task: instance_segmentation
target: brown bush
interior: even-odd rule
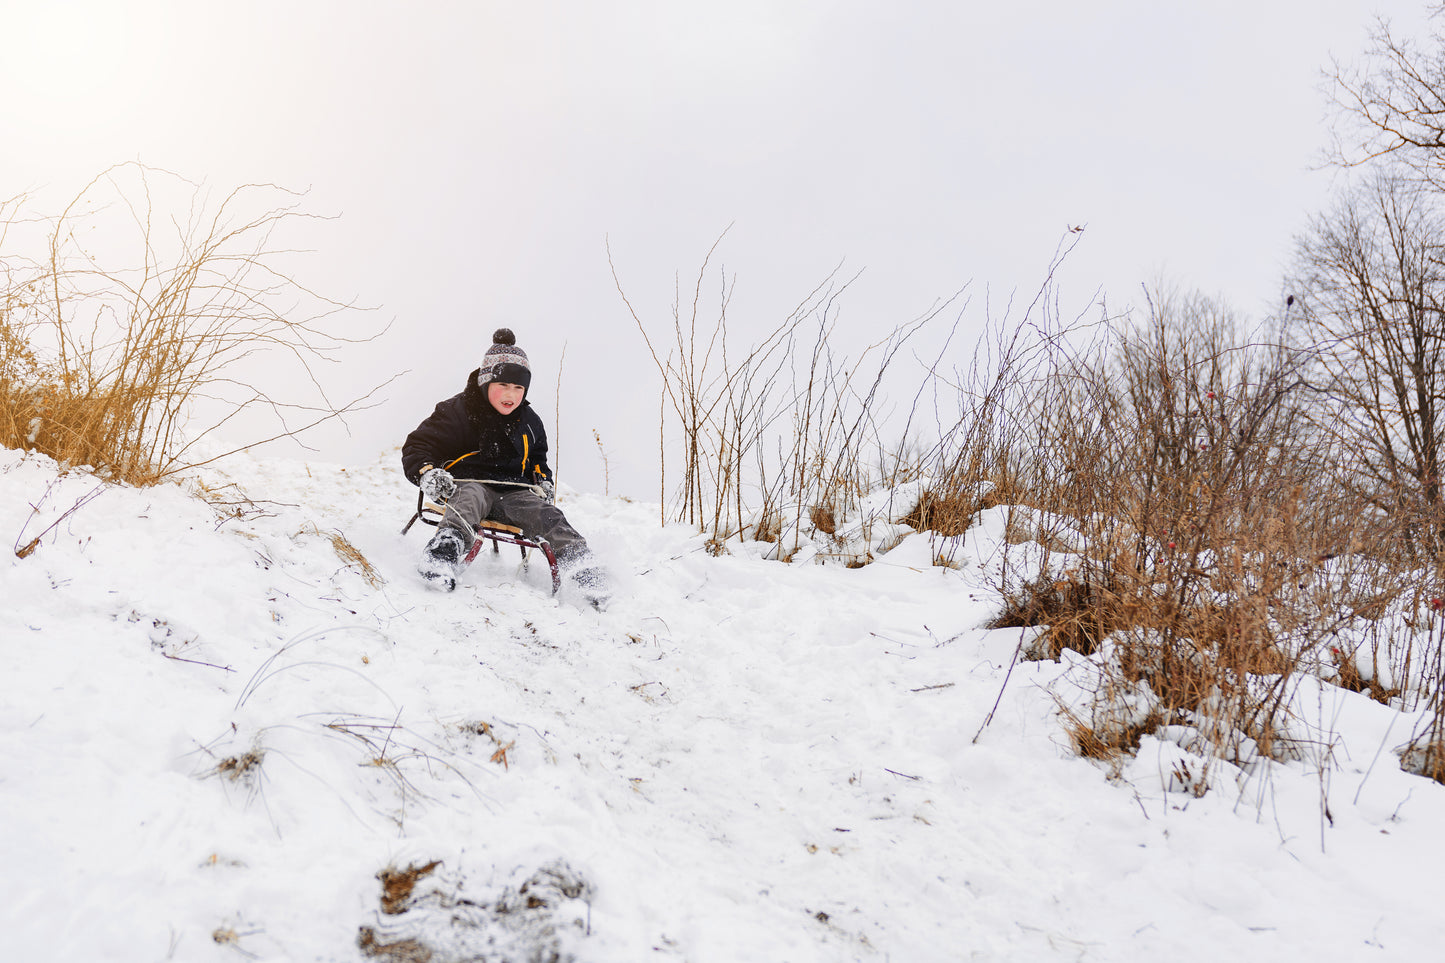
[[[56,218],[22,217],[20,198],[0,205],[0,240],[42,251],[39,256],[0,250],[0,445],[48,454],[64,465],[88,465],[114,480],[147,485],[196,463],[193,446],[243,413],[268,413],[276,429],[240,448],[296,433],[360,407],[365,397],[338,407],[327,399],[312,369],[342,346],[364,340],[335,334],[334,318],[352,306],[317,296],[283,271],[296,254],[272,243],[279,231],[314,217],[300,212],[296,195],[270,185],[238,187],[210,211],[198,187],[171,173],[127,163],[103,172],[82,190]],[[314,399],[274,397],[251,376],[264,357],[269,382],[314,390]],[[169,197],[176,212],[157,209]],[[173,235],[155,225],[173,224]]]
[[[1323,468],[1331,462],[1327,439],[1313,436],[1299,415],[1290,353],[1268,346],[1235,341],[1229,313],[1203,298],[1161,298],[1144,326],[1123,329],[1077,353],[1058,353],[1047,371],[1007,405],[1021,421],[1008,443],[1012,476],[1038,517],[1053,521],[1010,530],[1011,542],[1027,540],[1041,547],[1037,571],[1011,572],[998,587],[1005,603],[993,626],[1045,626],[1025,647],[1028,658],[1058,658],[1064,649],[1103,656],[1099,698],[1147,684],[1159,708],[1127,732],[1096,732],[1076,718],[1067,723],[1078,750],[1106,756],[1136,744],[1142,729],[1187,720],[1207,735],[1223,758],[1237,753],[1245,737],[1266,753],[1289,752],[1285,714],[1297,675],[1317,663],[1339,621],[1334,610],[1379,588],[1339,593],[1340,584],[1323,585],[1318,563],[1353,544],[1352,506],[1342,503]]]

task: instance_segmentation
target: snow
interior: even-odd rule
[[[0,886],[0,937],[10,960],[328,960],[403,959],[424,943],[433,959],[640,961],[1438,960],[1445,930],[1432,882],[1445,845],[1445,787],[1401,771],[1397,755],[1416,718],[1328,684],[1300,684],[1297,737],[1318,749],[1293,763],[1202,762],[1185,731],[1161,730],[1114,768],[1075,755],[1061,713],[1087,684],[1091,660],[1015,661],[1028,629],[987,630],[1005,526],[996,512],[951,546],[915,533],[864,568],[772,562],[741,551],[718,557],[687,527],[658,525],[658,507],[562,489],[559,503],[601,556],[620,590],[606,613],[549,593],[545,563],[483,553],[450,596],[425,588],[413,568],[425,534],[399,534],[416,501],[392,451],[361,467],[238,456],[149,490],[106,485],[35,456],[0,450],[0,528],[15,544],[0,565],[0,638],[7,672],[0,709],[0,808],[8,867]],[[381,872],[411,869],[415,886],[383,913]]]

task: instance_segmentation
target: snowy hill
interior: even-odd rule
[[[9,867],[0,888],[3,958],[17,961],[308,960],[666,961],[1439,960],[1445,932],[1433,880],[1445,843],[1445,787],[1401,772],[1391,750],[1408,736],[1408,719],[1357,694],[1318,685],[1307,707],[1326,765],[1290,764],[1196,795],[1168,791],[1181,748],[1149,738],[1117,778],[1073,753],[1057,712],[1085,659],[1012,664],[1020,631],[982,629],[998,606],[981,574],[1002,548],[1002,516],[990,513],[966,538],[955,568],[934,567],[928,536],[918,535],[862,570],[711,556],[691,530],[657,525],[657,507],[565,491],[562,505],[614,574],[620,594],[605,614],[548,595],[545,564],[520,571],[515,552],[480,558],[452,596],[426,590],[412,568],[424,535],[398,533],[416,498],[389,455],[360,468],[239,457],[156,489],[111,488],[38,457],[0,450],[0,530],[15,543],[0,566],[0,628],[6,675],[0,707],[0,809]]]

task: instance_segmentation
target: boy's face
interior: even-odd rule
[[[519,385],[495,382],[487,385],[487,399],[494,409],[505,416],[512,413],[522,401],[525,394],[525,388]]]

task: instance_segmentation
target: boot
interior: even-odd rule
[[[571,577],[577,585],[582,596],[598,611],[605,610],[611,599],[611,589],[605,572],[598,566],[590,565],[574,572]]]
[[[419,574],[433,587],[449,592],[454,590],[464,551],[464,544],[460,535],[449,529],[439,529],[425,547],[418,565]]]

